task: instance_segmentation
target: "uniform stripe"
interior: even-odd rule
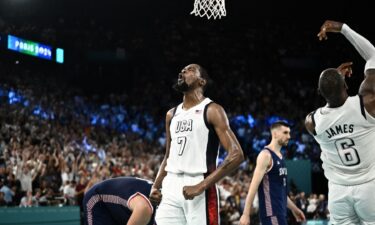
[[[216,188],[216,185],[213,186],[206,190],[206,209],[207,225],[218,225],[220,224],[219,217],[219,199],[218,192]]]
[[[314,136],[318,135],[317,134],[315,128],[316,125],[314,117],[316,110],[312,112],[311,115],[312,122],[314,126],[313,133]]]
[[[209,105],[213,103],[214,102],[211,102],[207,104],[204,108],[204,121],[207,128],[210,129],[210,124],[208,123],[207,114],[207,110]]]
[[[129,203],[130,205],[131,199],[132,201],[134,197],[139,196],[140,196],[145,199],[149,206],[152,212],[154,211],[153,207],[151,203],[147,197],[141,193],[139,192],[136,193],[129,197],[129,198],[127,202],[128,209],[129,207],[130,209]]]
[[[205,174],[209,174],[216,170],[217,165],[217,160],[219,148],[219,140],[214,129],[212,125],[209,126],[208,139],[206,149],[206,159],[207,173]]]
[[[87,219],[88,225],[93,225],[93,219],[92,212],[94,207],[98,202],[102,202],[109,203],[118,204],[123,206],[127,208],[127,200],[124,199],[114,195],[104,195],[96,194],[98,195],[93,195],[88,201],[86,205],[87,209]]]
[[[220,225],[219,206],[219,198],[218,191],[216,185],[215,185],[206,190],[206,209],[207,225]],[[209,127],[208,140],[206,150],[206,157],[207,173],[203,174],[205,178],[211,174],[216,168],[216,163],[218,154],[219,146],[219,140],[216,133],[211,125],[205,124]],[[206,119],[206,107],[204,115]]]
[[[278,220],[276,216],[272,216],[271,219],[271,224],[274,225],[279,225]]]
[[[363,101],[363,97],[360,95],[359,94],[360,103],[361,113],[365,119],[367,119],[366,115]]]
[[[263,190],[265,199],[266,215],[267,216],[272,216],[273,213],[271,200],[270,193],[270,189],[269,178],[268,174],[266,174],[263,179]]]
[[[178,106],[177,106],[173,108],[172,112],[172,116],[170,122],[169,120],[169,125],[171,125],[172,120],[174,117],[177,110]]]

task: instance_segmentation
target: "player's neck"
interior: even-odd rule
[[[341,99],[340,99],[336,101],[331,101],[329,102],[327,101],[328,108],[337,108],[345,104],[346,101],[348,97],[348,94],[346,93],[344,93]]]
[[[282,146],[281,146],[277,143],[275,142],[277,141],[271,141],[271,143],[270,144],[265,147],[267,147],[276,153],[277,155],[282,156],[281,151]]]
[[[187,110],[197,105],[202,102],[205,98],[201,92],[197,91],[191,91],[193,92],[188,92],[184,93],[183,102],[183,109]]]

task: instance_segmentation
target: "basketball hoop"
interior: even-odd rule
[[[226,16],[225,1],[226,0],[195,0],[194,7],[193,11],[189,14],[195,14],[193,15],[202,17],[206,16],[209,20],[212,16],[214,19],[219,18]]]

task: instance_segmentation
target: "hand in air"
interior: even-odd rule
[[[345,77],[351,77],[352,73],[352,64],[354,63],[350,62],[344,62],[346,63],[342,63],[339,67],[337,67],[338,72]]]
[[[327,20],[323,23],[323,24],[320,29],[320,31],[317,35],[320,41],[329,39],[328,38],[327,36],[327,32],[331,32],[336,33],[340,32],[343,25],[343,23],[335,21]]]

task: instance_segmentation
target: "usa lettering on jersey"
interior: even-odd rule
[[[177,124],[175,132],[176,133],[190,131],[192,131],[193,127],[193,121],[192,119],[188,119],[188,120],[177,121]]]

